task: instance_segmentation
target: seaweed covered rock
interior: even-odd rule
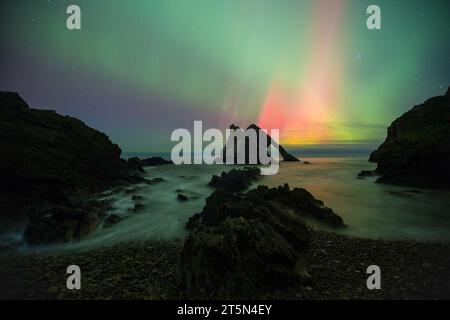
[[[377,163],[376,172],[381,175],[377,182],[416,187],[450,189],[450,87],[445,95],[431,98],[407,112],[393,122],[388,129],[387,138],[371,155],[369,161]]]
[[[204,290],[215,292],[250,294],[264,286],[280,286],[306,282],[310,280],[303,255],[309,246],[310,236],[302,216],[328,216],[332,213],[331,209],[324,208],[322,203],[311,196],[306,190],[300,189],[291,190],[286,186],[271,189],[261,186],[244,194],[234,194],[216,190],[206,201],[206,205],[201,213],[194,215],[187,224],[190,233],[185,241],[178,268],[183,287],[187,290]],[[340,220],[336,218],[330,220]]]
[[[250,187],[251,183],[258,180],[261,176],[259,168],[251,167],[247,167],[242,170],[240,169],[233,169],[227,172],[222,172],[220,176],[214,175],[213,176],[209,184],[211,186],[218,189],[229,192],[240,192],[245,190]]]

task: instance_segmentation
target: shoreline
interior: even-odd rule
[[[450,245],[442,242],[433,242],[378,240],[358,238],[322,231],[310,230],[312,237],[311,246],[307,253],[308,269],[313,281],[309,285],[274,288],[265,288],[250,297],[229,296],[221,294],[211,295],[199,292],[180,293],[178,289],[178,279],[176,268],[183,241],[151,241],[123,243],[109,247],[86,249],[74,252],[35,254],[0,255],[0,299],[158,299],[218,299],[222,298],[239,299],[345,299],[450,299],[450,276],[446,273],[450,268]],[[82,289],[70,291],[66,287],[66,267],[72,264],[77,264],[81,267]],[[368,266],[374,264],[381,267],[381,290],[368,290],[366,286],[367,277],[366,270]]]

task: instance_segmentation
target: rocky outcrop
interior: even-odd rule
[[[209,184],[209,185],[220,190],[230,192],[240,192],[245,190],[251,186],[252,182],[259,180],[261,178],[260,169],[252,167],[247,167],[242,170],[237,169],[233,169],[227,172],[222,172],[220,176],[214,174]]]
[[[178,194],[177,196],[177,200],[181,202],[185,202],[189,200],[190,199],[186,196],[182,194]]]
[[[268,135],[263,131],[257,125],[253,124],[248,127],[245,131],[233,124],[229,127],[236,132],[247,133],[247,130],[254,130],[256,133],[256,145],[257,155],[255,163],[252,163],[250,156],[250,148],[249,144],[251,140],[247,137],[245,141],[245,145],[242,145],[242,149],[244,153],[245,164],[261,164],[259,153],[259,135],[261,131],[267,142],[267,153],[271,144],[275,147],[278,147],[279,153],[283,161],[292,162],[296,162],[300,161],[300,160],[287,152],[284,147],[274,141],[270,135]],[[233,151],[234,155],[234,163],[238,165],[237,151],[240,149],[237,138],[233,138],[235,139],[234,143],[229,139],[226,143],[225,147],[223,148],[222,157],[224,164],[226,161],[227,150]]]
[[[104,228],[108,228],[113,226],[122,221],[122,218],[119,216],[115,214],[110,214],[105,220],[103,226]]]
[[[316,199],[304,189],[291,190],[286,186],[271,189],[261,186],[244,194],[234,194],[216,190],[206,201],[206,205],[201,213],[195,215],[189,220],[187,227],[191,232],[185,241],[180,260],[178,270],[183,286],[186,290],[204,290],[214,292],[229,292],[250,293],[262,287],[273,285],[279,286],[310,281],[304,258],[304,252],[308,248],[310,236],[302,217],[315,217],[332,225],[343,225],[342,220],[329,209],[324,207],[322,202]]]
[[[135,157],[128,159],[128,161],[136,165],[141,167],[152,166],[156,166],[172,164],[174,163],[171,161],[165,160],[164,158],[160,157],[152,157],[144,159],[136,158],[138,157]]]
[[[69,206],[57,206],[35,207],[27,209],[30,220],[25,229],[24,236],[28,243],[33,244],[39,244],[55,242],[64,242],[81,238],[94,231],[105,214],[105,204],[97,201],[91,201]]]
[[[376,172],[372,170],[362,170],[362,171],[358,173],[358,178],[362,178],[361,179],[368,177],[372,177],[376,176]]]
[[[407,112],[393,122],[388,129],[387,137],[383,144],[371,154],[369,161],[377,163],[376,173],[382,176],[376,181],[391,184],[417,187],[450,189],[450,88],[445,95],[431,98]]]
[[[44,232],[46,223],[57,229],[62,225],[67,227],[66,231],[62,228],[56,232],[49,232],[49,236],[43,235],[43,242],[58,240],[63,233],[65,238],[81,236],[92,229],[94,224],[89,222],[90,227],[84,230],[84,221],[91,221],[95,215],[91,214],[81,199],[86,198],[93,193],[116,184],[142,181],[139,167],[120,158],[121,149],[110,141],[106,135],[87,126],[79,120],[72,117],[60,115],[50,110],[31,109],[17,93],[0,92],[0,149],[2,153],[0,160],[0,211],[2,216],[6,215],[10,218],[21,217],[33,210],[41,214],[33,216],[27,228],[27,238],[32,242],[40,237],[36,234]],[[85,209],[80,211],[80,205]]]

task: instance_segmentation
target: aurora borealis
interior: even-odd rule
[[[256,121],[262,128],[280,128],[282,143],[293,146],[307,144],[378,143],[384,138],[387,126],[398,116],[426,98],[444,93],[450,83],[450,31],[448,25],[450,14],[448,1],[364,0],[280,1],[258,0],[198,0],[64,1],[46,0],[20,1],[5,0],[1,4],[0,90],[18,91],[33,107],[54,109],[59,113],[71,115],[106,133],[126,151],[170,151],[170,133],[177,128],[191,128],[194,120],[203,120],[204,126],[224,128],[233,123],[244,126]],[[65,28],[66,9],[69,4],[78,4],[82,11],[82,31],[70,31]],[[366,29],[366,8],[371,4],[380,5],[382,12],[382,30]]]

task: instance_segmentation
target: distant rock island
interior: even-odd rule
[[[151,157],[143,159],[137,158],[138,157],[135,157],[128,159],[128,162],[133,163],[138,166],[144,167],[149,166],[157,166],[173,164],[173,162],[165,159],[161,157]]]
[[[245,133],[248,129],[254,130],[257,134],[257,146],[258,154],[256,163],[250,163],[249,150],[249,140],[250,139],[246,138],[245,147],[245,164],[260,164],[259,151],[259,135],[261,128],[254,124],[251,124],[245,131],[238,126],[232,124],[229,128],[233,130],[241,130]],[[282,145],[275,142],[270,135],[264,133],[267,137],[267,149],[272,143],[276,148],[278,145],[279,152],[283,160],[289,162],[297,162],[301,160],[292,155],[288,153]],[[231,141],[227,141],[226,145],[223,150],[223,154],[222,155],[224,163],[226,160],[227,149],[231,149],[230,142]],[[237,163],[237,147],[235,141],[234,148],[234,163]]]
[[[450,189],[450,86],[445,95],[431,98],[407,112],[393,122],[388,129],[387,139],[370,156],[369,161],[377,163],[376,173],[382,176],[376,182],[406,186],[427,188]]]

